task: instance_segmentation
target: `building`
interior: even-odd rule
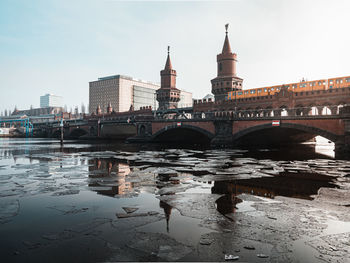
[[[193,101],[192,94],[193,93],[182,90],[181,89],[180,95],[180,99],[178,103],[178,108],[182,108],[191,107],[193,106]]]
[[[222,53],[217,55],[217,77],[211,80],[212,88],[212,92],[215,97],[215,101],[221,101],[226,99],[227,93],[238,90],[242,90],[242,85],[243,79],[237,77],[236,71],[237,53],[232,53],[229,41],[228,34],[228,25],[229,24],[225,25],[226,29],[226,34],[223,48]]]
[[[144,106],[152,106],[152,108],[157,108],[155,97],[156,95],[156,90],[160,87],[159,84],[140,80],[128,76],[120,75],[114,75],[112,76],[102,77],[95,81],[89,83],[89,113],[96,112],[97,107],[100,107],[102,113],[107,113],[107,107],[109,106],[116,112],[121,112],[130,110],[132,108],[136,110]]]
[[[234,100],[254,97],[267,96],[273,95],[279,92],[283,89],[294,92],[294,93],[299,92],[312,92],[323,91],[331,89],[336,89],[345,88],[349,87],[350,83],[350,76],[344,76],[346,77],[331,78],[327,79],[323,79],[308,81],[303,80],[299,82],[290,83],[271,86],[237,91],[237,95],[235,91],[228,92],[226,100]]]
[[[63,112],[63,108],[61,107],[45,107],[43,108],[34,108],[27,110],[17,110],[17,109],[10,115],[15,116],[24,116],[22,115],[31,116],[36,116],[47,115],[51,115],[58,114]]]
[[[157,90],[157,100],[159,103],[159,110],[179,108],[178,107],[178,103],[180,100],[180,90],[176,88],[176,70],[173,69],[172,66],[170,58],[170,48],[168,45],[168,54],[166,62],[164,69],[160,71],[161,79],[161,85],[160,89]]]
[[[51,94],[45,94],[47,95],[40,96],[40,106],[41,108],[52,107],[62,107],[63,104],[62,101],[63,100],[61,96],[59,96]]]
[[[208,95],[204,96],[202,100],[205,101],[203,100],[208,101],[214,101],[215,100],[214,95],[210,94],[206,94]]]

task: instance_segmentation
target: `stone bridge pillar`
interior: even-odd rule
[[[316,106],[317,110],[317,115],[322,115],[322,113],[324,106]]]
[[[302,109],[302,115],[304,116],[308,116],[311,110],[311,108],[310,107],[306,107]]]
[[[128,138],[127,139],[126,141],[129,142],[146,142],[151,140],[152,132],[152,123],[143,121],[144,122],[137,122],[136,125],[137,132],[136,136]]]
[[[221,147],[225,147],[229,145],[232,145],[233,140],[232,139],[232,131],[233,121],[227,120],[216,120],[218,121],[214,121],[215,129],[215,135],[213,139],[211,140],[211,144],[212,146]]]
[[[274,116],[274,117],[278,117],[281,116],[281,111],[283,110],[279,109],[276,109],[278,110],[273,110]]]
[[[331,112],[332,115],[336,115],[338,110],[338,107],[336,106],[329,106],[329,108]]]
[[[150,137],[152,134],[152,126],[151,122],[139,122],[141,123],[137,123],[137,136],[144,137]]]
[[[297,114],[297,110],[295,109],[286,109],[287,111],[288,116],[296,116]]]
[[[350,154],[350,106],[347,106],[342,109],[341,115],[344,119],[344,135],[340,136],[339,137],[337,141],[335,143],[335,152],[336,158],[349,158]]]

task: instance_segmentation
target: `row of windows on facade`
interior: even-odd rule
[[[256,92],[256,90],[249,90],[242,92],[243,91],[237,92],[237,95],[242,95],[243,93],[246,94],[255,94]],[[268,88],[270,89],[265,88],[264,91],[264,92],[278,90],[278,91],[282,88]],[[257,90],[257,93],[261,93],[263,91],[261,90]],[[333,88],[332,84],[330,87],[329,85],[329,89],[332,89]],[[235,92],[232,92],[233,97],[235,94]],[[287,88],[289,87],[287,86],[286,86]],[[294,87],[293,88],[294,90]]]
[[[218,83],[214,83],[213,86],[219,86],[219,85],[223,86],[223,82],[216,82]],[[242,83],[234,82],[232,82],[232,85],[235,85],[242,86]],[[230,85],[231,82],[226,82],[226,85]]]
[[[159,96],[169,96],[169,93],[158,93]],[[174,92],[170,92],[170,95],[177,95],[178,97],[179,93]]]
[[[109,80],[100,80],[96,82],[92,82],[92,85],[95,86],[105,86],[107,84],[117,84],[120,82],[116,79],[111,79]]]
[[[255,94],[257,90],[257,93],[261,93],[263,89],[265,93],[266,92],[269,91],[279,90],[282,88],[280,87],[277,87],[273,88],[267,88],[255,90],[250,90],[244,91],[244,94]],[[307,85],[308,83],[303,84],[300,84],[299,86],[300,88],[307,87],[308,85]],[[313,83],[309,83],[309,86],[317,86],[316,85],[316,83],[314,81]],[[298,88],[298,86],[296,85],[292,85],[291,88],[294,89]],[[339,82],[335,82],[338,84],[344,83],[340,79]],[[243,92],[239,92],[236,94],[241,95],[243,94]],[[349,77],[346,81],[346,82],[350,82],[350,78]],[[285,85],[286,89],[287,88],[291,87],[289,85]],[[322,82],[318,82],[318,85],[322,85]],[[328,87],[331,89],[334,87],[332,85]],[[323,85],[325,85],[325,81],[323,81]],[[332,82],[334,81],[330,81],[330,84],[334,83]],[[236,92],[233,92],[233,96],[235,93]]]

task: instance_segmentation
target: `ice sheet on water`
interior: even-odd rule
[[[12,177],[12,175],[4,174],[5,175],[0,175],[0,182],[7,181],[11,179]]]
[[[152,172],[155,174],[178,174],[176,173],[178,172],[173,169],[161,167],[158,168]]]
[[[53,196],[61,196],[72,195],[79,194],[80,190],[74,189],[70,189],[68,190],[63,191],[59,192],[56,192],[51,195]]]

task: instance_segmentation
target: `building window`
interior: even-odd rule
[[[219,71],[222,71],[222,63],[219,63]]]
[[[348,82],[350,82],[350,78],[346,78],[346,82],[350,83]]]

